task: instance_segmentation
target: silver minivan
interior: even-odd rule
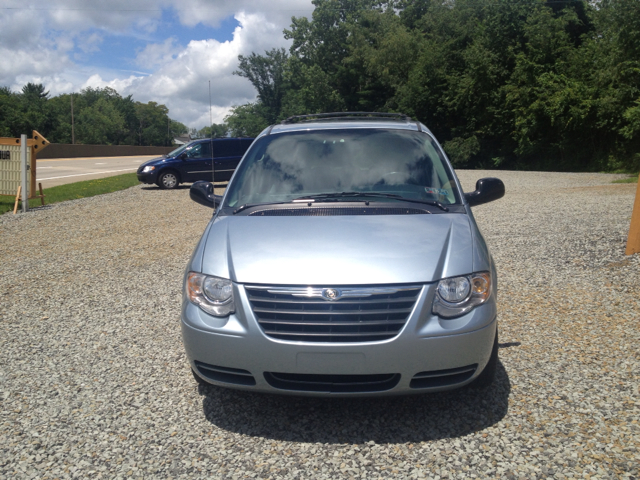
[[[196,182],[189,191],[193,201],[214,208],[214,213],[185,271],[181,320],[183,341],[195,378],[203,384],[271,393],[325,396],[359,396],[407,394],[453,389],[469,384],[485,387],[492,382],[498,361],[497,278],[493,260],[471,212],[471,207],[503,197],[504,185],[498,178],[479,179],[474,192],[464,193],[448,159],[432,133],[422,124],[402,114],[337,113],[293,117],[265,129],[246,152],[222,197],[215,196],[211,182]]]

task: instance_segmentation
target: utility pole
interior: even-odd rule
[[[72,92],[70,96],[71,98],[71,110],[72,130],[72,144],[75,144],[75,140],[74,121],[74,117],[73,98],[73,94]]]

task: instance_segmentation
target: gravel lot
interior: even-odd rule
[[[182,347],[179,326],[181,275],[190,255],[210,216],[210,210],[189,201],[187,187],[171,192],[143,186],[108,195],[62,203],[23,214],[0,217],[0,479],[43,478],[466,478],[640,478],[640,255],[625,257],[624,251],[636,184],[610,184],[616,175],[464,171],[458,172],[468,191],[481,176],[500,176],[507,186],[505,199],[473,209],[496,260],[500,277],[500,362],[496,384],[485,392],[463,391],[389,399],[311,399],[269,396],[199,386],[193,381]]]

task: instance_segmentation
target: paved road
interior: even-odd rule
[[[55,186],[86,180],[90,180],[134,172],[140,164],[147,160],[157,157],[157,155],[149,156],[102,157],[80,158],[52,159],[37,160],[37,181],[42,183],[44,188],[49,188]]]

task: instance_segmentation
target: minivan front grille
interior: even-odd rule
[[[266,335],[277,339],[315,343],[344,343],[380,341],[392,338],[400,332],[413,309],[422,287],[414,286],[328,288],[306,287],[277,287],[249,286],[245,287],[254,314]]]

